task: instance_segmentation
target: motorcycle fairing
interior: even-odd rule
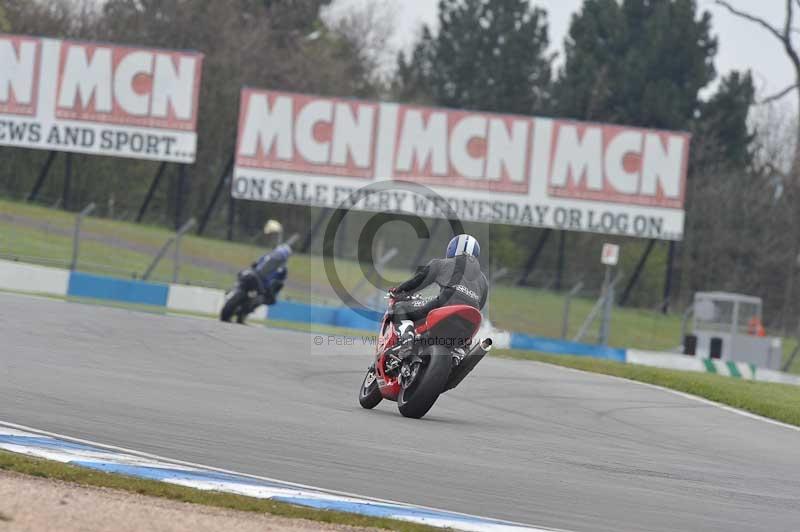
[[[424,334],[428,335],[452,332],[454,328],[458,330],[456,336],[471,339],[479,329],[482,318],[480,311],[469,305],[452,305],[432,310],[427,316],[424,322],[416,328],[416,333],[420,335]],[[382,323],[382,327],[376,350],[380,355],[376,367],[378,385],[382,395],[386,399],[396,401],[401,389],[401,386],[397,377],[387,375],[385,370],[388,350],[398,342],[397,334],[388,311]],[[453,326],[454,322],[460,325]]]
[[[435,329],[444,322],[456,317],[463,321],[464,326],[462,334],[464,338],[471,338],[478,330],[480,326],[482,318],[480,311],[473,307],[468,305],[451,305],[432,310],[427,316],[424,324],[416,329],[417,334],[422,334]]]

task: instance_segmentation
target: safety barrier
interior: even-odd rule
[[[0,290],[7,290],[72,297],[79,297],[149,306],[175,311],[211,315],[218,314],[224,302],[224,291],[215,289],[174,284],[166,284],[117,278],[8,261],[0,260]],[[713,373],[737,378],[800,385],[800,377],[757,367],[750,364],[698,358],[675,354],[607,347],[534,336],[513,332],[509,333],[492,329],[480,334],[491,334],[496,348],[509,348],[555,354],[590,357],[678,370]],[[268,309],[262,306],[258,310],[255,319],[266,319],[375,332],[382,317],[381,313],[363,309],[358,311],[350,308],[308,304],[290,301],[280,301]]]
[[[0,260],[0,290],[12,290],[21,292],[36,293],[60,296],[66,296],[70,276],[70,272],[66,270],[10,261]]]
[[[647,351],[632,349],[627,349],[625,355],[625,362],[630,363],[675,370],[710,373],[742,379],[766,382],[800,385],[800,376],[794,375],[759,367],[751,363],[727,361],[695,357],[679,354]]]
[[[289,301],[280,301],[269,308],[269,319],[285,321],[299,322],[318,325],[332,326],[374,332],[377,328],[383,315],[372,310],[364,309],[356,310],[345,307],[336,307],[320,305],[313,305]]]
[[[162,307],[166,307],[170,288],[168,285],[135,280],[129,280],[99,275],[95,275],[78,272],[71,272],[69,280],[67,295],[71,297],[80,297]]]
[[[554,354],[563,354],[577,356],[585,356],[612,360],[622,362],[626,362],[626,353],[624,349],[613,348],[604,346],[594,345],[548,338],[531,336],[525,334],[512,332],[510,339],[510,348],[514,349],[536,351]]]

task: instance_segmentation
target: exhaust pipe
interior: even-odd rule
[[[491,349],[493,343],[491,338],[486,338],[478,342],[467,354],[462,361],[452,372],[445,388],[445,391],[455,388],[475,367]]]
[[[464,358],[464,362],[465,361],[474,356],[478,356],[482,357],[491,350],[493,343],[492,338],[485,338],[480,341],[473,347],[470,350]]]

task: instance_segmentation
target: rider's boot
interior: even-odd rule
[[[405,358],[412,354],[413,350],[415,335],[414,322],[410,320],[402,320],[398,326],[398,347],[399,345],[398,356],[401,358]]]

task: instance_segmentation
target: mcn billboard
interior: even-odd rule
[[[330,207],[345,206],[362,210],[404,212],[436,217],[444,212],[437,202],[445,201],[461,220],[532,226],[675,240],[683,238],[685,181],[690,139],[689,134],[512,115],[504,115],[311,96],[245,88],[241,94],[238,140],[232,193],[235,198]],[[352,195],[364,185],[393,180],[422,184],[439,197],[421,198],[402,190]]]
[[[0,145],[188,163],[195,161],[197,112],[203,55],[194,52],[172,51],[0,34]]]

